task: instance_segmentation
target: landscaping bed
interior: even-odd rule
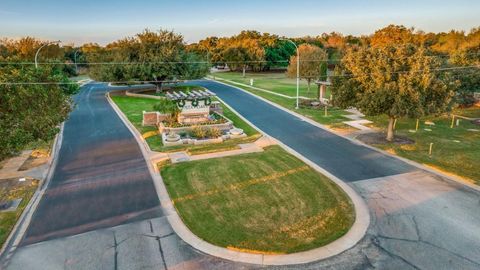
[[[143,111],[152,111],[154,106],[159,102],[156,100],[147,98],[131,97],[116,93],[112,93],[111,98],[125,115],[128,119],[142,135],[157,132],[159,128],[152,126],[142,126]],[[156,135],[154,136],[147,136],[146,141],[152,151],[164,152],[187,151],[193,153],[208,153],[221,151],[238,149],[238,143],[244,143],[243,140],[237,139],[232,139],[225,142],[209,145],[187,145],[167,146],[163,145],[161,136]],[[233,125],[242,129],[243,129],[248,138],[258,134],[258,132],[225,106],[224,106],[224,116],[233,122]],[[255,138],[259,138],[256,135]]]
[[[215,245],[248,252],[258,252],[272,254],[283,254],[303,251],[325,245],[344,235],[353,224],[355,217],[353,206],[348,197],[336,184],[277,146],[271,146],[261,153],[248,154],[218,159],[211,159],[166,165],[162,167],[161,173],[171,198],[183,221],[194,234]]]
[[[389,142],[386,138],[386,133],[382,132],[377,132],[379,133],[370,133],[362,134],[356,137],[359,140],[365,143],[370,144],[388,144],[403,145],[414,144],[415,142],[407,137],[399,135],[395,136],[393,141]]]

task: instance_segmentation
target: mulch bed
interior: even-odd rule
[[[386,140],[386,133],[382,132],[378,133],[372,133],[362,134],[356,137],[359,140],[367,144],[389,144],[391,143],[399,145],[404,145],[413,144],[416,142],[415,141],[403,136],[395,135],[394,140],[391,142]]]
[[[480,119],[475,119],[477,120],[473,120],[472,123],[476,125],[480,126]]]

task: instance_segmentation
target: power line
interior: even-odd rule
[[[427,71],[437,72],[440,71],[460,70],[469,69],[473,69],[480,68],[480,65],[476,65],[472,66],[452,67],[439,68],[431,69],[416,70],[418,71],[412,70],[397,71],[391,72],[381,72],[381,74],[399,74],[412,73],[423,73]],[[341,75],[337,75],[321,76],[324,77],[351,77],[355,78],[361,76],[356,76],[352,74],[343,74]],[[378,73],[367,73],[367,76],[375,75]]]
[[[137,61],[133,62],[125,61],[95,62],[76,62],[78,63],[70,62],[57,63],[55,62],[39,62],[38,65],[136,65],[159,64],[211,64],[215,65],[222,64],[239,64],[250,63],[254,64],[267,63],[289,63],[291,60],[248,60],[246,61]],[[300,62],[340,62],[344,59],[339,58],[335,59],[302,60],[300,55]],[[28,62],[2,61],[0,65],[35,65],[35,62]],[[452,55],[444,54],[446,55],[428,55],[424,57],[430,58],[434,58],[451,57]],[[413,55],[410,56],[400,57],[397,58],[387,57],[387,59],[394,60],[398,60],[413,57]],[[480,55],[480,52],[471,53],[463,54],[461,55]]]
[[[480,68],[480,65],[475,65],[473,66],[455,67],[451,67],[431,69],[426,69],[414,71],[410,70],[399,71],[389,72],[381,72],[381,74],[403,74],[412,72],[413,73],[422,73],[428,71],[435,72],[455,70],[475,69]],[[0,82],[0,85],[69,85],[80,84],[77,82],[70,81],[72,82]],[[138,80],[134,81],[100,81],[95,81],[88,84],[103,84],[107,83],[120,84],[132,83],[137,84],[144,84],[167,83],[171,83],[171,81],[165,81],[143,80]],[[361,76],[350,74],[344,74],[340,75],[320,76],[322,77],[346,77],[355,78]],[[366,76],[376,75],[378,73],[367,73]],[[264,77],[261,79],[282,79],[280,78],[272,78]],[[313,80],[319,77],[311,77]],[[309,78],[308,76],[303,78]],[[125,87],[129,87],[126,84]]]

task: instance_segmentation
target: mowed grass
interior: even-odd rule
[[[156,127],[146,127],[142,126],[143,115],[143,111],[149,112],[154,111],[153,107],[158,103],[158,100],[146,98],[132,97],[121,95],[116,95],[112,94],[111,98],[125,115],[128,119],[142,134],[147,132],[156,130]]]
[[[326,115],[324,109],[319,109],[303,108],[295,109],[296,105],[296,99],[290,99],[248,87],[233,84],[231,85],[242,89],[264,98],[281,106],[303,115],[319,123],[338,129],[351,129],[341,122],[350,120],[343,115],[349,114],[342,109],[334,108],[329,108]],[[274,73],[274,76],[268,76],[269,73],[251,74],[249,73],[248,75],[260,77],[269,82],[270,87],[265,89],[275,92],[287,94],[277,89],[284,89],[288,87],[290,93],[294,92],[293,96],[295,96],[296,87],[294,82],[294,85],[283,86],[278,81],[286,80],[292,81],[292,79],[278,79],[279,75],[285,77],[285,75]],[[214,73],[215,77],[225,78],[234,81],[241,82],[242,77],[241,73],[228,72],[224,73]],[[312,93],[311,98],[316,98],[316,87],[314,87]],[[257,85],[255,86],[259,87],[261,86]],[[327,96],[329,95],[327,91]]]
[[[480,170],[476,167],[480,162],[480,147],[479,132],[468,131],[468,129],[480,129],[480,127],[473,124],[466,120],[461,120],[460,126],[450,130],[451,120],[450,116],[443,116],[439,117],[428,117],[421,120],[421,129],[416,133],[410,133],[409,130],[415,129],[416,119],[399,119],[397,122],[397,134],[410,138],[416,141],[415,145],[375,144],[374,146],[389,151],[398,155],[440,170],[445,172],[450,173],[463,177],[472,182],[480,185]],[[243,89],[277,104],[283,107],[301,114],[319,123],[340,131],[356,131],[354,129],[341,122],[350,120],[343,116],[349,113],[339,109],[330,109],[326,117],[324,110],[308,109],[295,109],[295,99],[289,99],[252,89],[252,88],[233,85],[234,86]],[[465,109],[456,109],[453,114],[473,118],[480,118],[480,107],[473,107]],[[366,118],[374,122],[373,126],[385,130],[388,119],[384,116]],[[231,75],[235,73],[215,73],[215,76],[225,78],[242,76],[241,74]],[[437,125],[433,127],[423,125],[425,121],[434,121]],[[433,148],[433,155],[429,156],[428,152],[430,143],[434,143]],[[271,77],[271,85],[276,85],[275,78]],[[433,130],[431,132],[425,131],[425,128]],[[268,76],[259,74],[265,78]]]
[[[171,198],[183,221],[193,233],[206,241],[219,246],[251,252],[274,253],[290,253],[308,250],[325,245],[344,235],[353,224],[355,217],[353,205],[346,194],[334,183],[277,146],[271,146],[261,153],[248,154],[218,159],[212,159],[168,165],[162,168],[161,173]]]
[[[242,128],[248,137],[245,138],[229,140],[222,143],[216,144],[199,145],[195,146],[191,145],[183,145],[167,147],[163,145],[161,138],[157,135],[146,138],[146,141],[152,151],[164,152],[187,151],[191,154],[194,155],[239,149],[238,144],[253,142],[260,137],[259,132],[245,122],[227,107],[223,105],[224,111],[224,115],[232,121],[235,127]],[[130,122],[134,125],[141,134],[145,134],[153,131],[157,131],[157,127],[149,127],[142,126],[143,111],[153,111],[153,107],[158,101],[153,99],[133,97],[118,95],[111,95],[112,99],[127,117]]]
[[[296,78],[288,78],[284,72],[268,73],[247,73],[245,78],[241,72],[219,72],[211,75],[213,76],[229,80],[236,82],[245,84],[250,85],[250,80],[253,79],[255,84],[252,86],[275,92],[281,94],[293,97],[296,97]],[[318,88],[316,84],[312,82],[311,85],[310,91],[308,91],[308,85],[305,79],[300,81],[299,95],[304,97],[313,98],[317,98],[318,92],[317,94]],[[329,94],[327,91],[327,97]]]
[[[398,119],[396,127],[396,133],[414,140],[416,144],[410,145],[382,144],[376,144],[375,146],[394,153],[398,155],[441,170],[447,172],[466,178],[475,184],[480,184],[480,171],[478,167],[480,163],[480,132],[469,131],[469,129],[475,129],[480,130],[480,126],[472,124],[469,120],[460,120],[460,125],[451,129],[451,117],[446,115],[438,117],[432,117],[421,119],[419,131],[412,133],[408,130],[415,130],[416,119]],[[380,117],[369,117],[370,120],[374,121],[375,125],[383,129],[387,126],[387,118],[382,116]],[[455,113],[459,115],[464,115],[468,113],[470,115],[480,114],[480,108],[473,109],[461,110],[456,110]],[[431,157],[429,154],[430,143],[433,143],[433,151]],[[435,123],[435,126],[424,125],[427,120]],[[431,131],[424,130],[429,128]]]

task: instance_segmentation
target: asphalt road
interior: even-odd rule
[[[257,126],[348,183],[366,200],[371,212],[372,223],[364,239],[353,248],[329,259],[304,265],[284,267],[266,267],[234,263],[206,255],[185,244],[173,231],[158,207],[158,199],[144,161],[133,137],[123,125],[105,100],[106,85],[85,86],[78,98],[79,105],[65,126],[65,137],[60,154],[60,161],[47,196],[42,201],[21,247],[16,250],[7,269],[229,269],[447,269],[480,269],[480,214],[478,210],[480,195],[457,184],[449,183],[432,174],[417,170],[402,162],[383,155],[322,130],[234,88],[213,82],[200,81]],[[55,239],[31,245],[26,244],[51,238]]]
[[[413,167],[397,159],[387,156],[363,146],[354,144],[348,140],[312,125],[286,112],[248,94],[226,85],[210,81],[199,81],[194,84],[199,84],[214,92],[223,100],[251,122],[269,135],[277,139],[344,181],[349,182],[405,173],[415,170]]]
[[[110,106],[105,98],[106,88],[102,85],[86,85],[75,98],[76,106],[65,124],[62,144],[53,176],[46,192],[33,216],[32,221],[21,244],[26,245],[54,238],[72,235],[101,228],[110,227],[142,219],[162,216],[159,200],[142,154],[133,136]]]

